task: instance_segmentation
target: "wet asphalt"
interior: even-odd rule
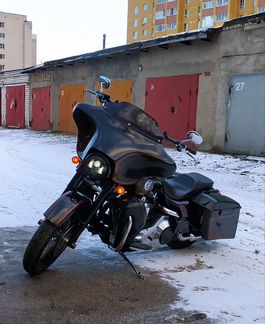
[[[0,324],[29,324],[63,323],[67,324],[100,323],[122,323],[126,324],[137,323],[145,324],[178,323],[196,323],[200,324],[213,323],[205,314],[195,312],[185,312],[180,309],[174,309],[170,306],[178,301],[178,291],[162,281],[158,274],[151,272],[146,269],[141,269],[144,275],[144,281],[138,278],[124,260],[114,253],[108,256],[95,248],[87,254],[83,253],[80,249],[75,250],[67,249],[59,259],[46,272],[33,278],[23,271],[22,263],[23,253],[35,229],[34,227],[24,227],[22,228],[8,228],[0,229]]]

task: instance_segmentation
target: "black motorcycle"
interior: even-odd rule
[[[161,132],[156,121],[140,108],[125,102],[112,102],[110,97],[102,90],[110,87],[110,79],[100,76],[101,91],[88,91],[97,97],[101,104],[101,108],[82,103],[76,104],[72,115],[78,128],[77,155],[73,161],[78,163],[76,173],[60,197],[44,212],[45,220],[39,220],[39,226],[29,243],[24,255],[23,264],[26,271],[33,275],[45,271],[61,254],[67,247],[74,248],[81,233],[86,229],[93,234],[98,234],[103,243],[118,253],[132,266],[136,273],[140,275],[124,253],[140,249],[147,250],[165,244],[174,250],[190,246],[198,239],[210,240],[234,238],[238,222],[240,206],[237,202],[223,195],[213,187],[213,181],[205,176],[195,172],[182,174],[176,173],[176,165],[163,147],[163,140],[173,144],[178,151],[185,151],[189,154],[196,154],[195,150],[187,146],[188,142],[199,145],[202,141],[202,137],[194,131],[188,132],[186,140],[176,140],[168,136],[166,132]]]

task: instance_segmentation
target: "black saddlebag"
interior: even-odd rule
[[[225,239],[231,239],[235,237],[239,216],[241,206],[237,202],[230,198],[219,193],[213,192],[203,192],[197,196],[193,199],[194,203],[198,206],[200,206],[201,222],[200,226],[200,230],[202,238],[206,240]]]

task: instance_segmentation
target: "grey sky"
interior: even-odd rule
[[[43,1],[31,0],[1,0],[0,5],[0,11],[27,15],[27,18],[33,22],[33,33],[38,35],[37,56],[38,63],[45,61],[98,50],[102,48],[102,35],[107,33],[107,47],[122,45],[126,43],[127,21],[127,0],[47,0]]]

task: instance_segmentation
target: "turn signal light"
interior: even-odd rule
[[[78,156],[74,156],[73,158],[72,156],[72,163],[77,164],[80,162],[80,158]]]
[[[126,190],[125,189],[123,186],[119,186],[118,188],[117,186],[116,192],[120,195],[124,195]]]

